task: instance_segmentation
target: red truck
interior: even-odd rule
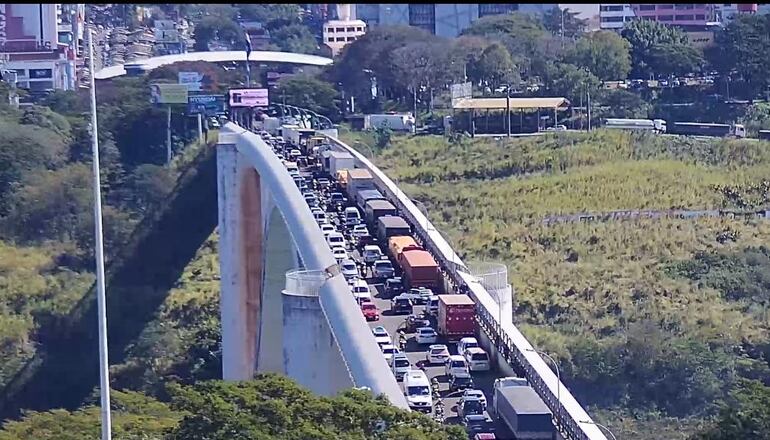
[[[469,296],[464,294],[448,294],[444,295],[438,295],[438,333],[449,341],[455,341],[466,336],[474,336],[476,328],[475,308],[475,304]]]
[[[440,285],[439,280],[440,275],[438,265],[430,253],[419,248],[408,248],[398,255],[398,262],[403,271],[403,277],[406,288],[426,287],[436,291]]]

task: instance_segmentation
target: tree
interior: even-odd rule
[[[659,72],[661,68],[657,63],[660,59],[655,52],[656,46],[666,45],[675,53],[684,52],[690,54],[691,46],[686,34],[677,28],[654,21],[648,20],[634,20],[623,29],[621,34],[631,45],[631,51],[632,73],[635,78],[642,78]]]
[[[239,27],[232,17],[217,15],[210,15],[203,18],[200,22],[196,24],[193,37],[195,41],[194,48],[197,51],[209,51],[208,46],[211,41],[217,40],[232,47],[238,44],[242,45],[245,38],[243,30]]]
[[[296,75],[286,78],[282,78],[279,82],[275,90],[271,95],[274,101],[279,102],[283,102],[310,110],[325,116],[333,120],[339,120],[340,116],[340,111],[338,107],[338,93],[331,84],[313,77],[305,75]]]
[[[636,93],[627,90],[618,89],[605,91],[597,100],[600,104],[600,107],[607,106],[610,110],[606,117],[625,118],[647,118],[649,115],[650,105],[646,102]],[[597,116],[601,116],[598,109],[595,112]]]
[[[478,62],[483,52],[491,43],[490,41],[485,38],[476,36],[461,36],[452,41],[452,47],[450,50],[456,55],[457,59],[462,61],[466,72],[466,76],[470,76],[470,72]]]
[[[732,394],[728,404],[723,405],[717,420],[712,426],[692,436],[690,440],[721,440],[744,439],[766,440],[770,439],[770,396],[770,388],[757,381],[743,381],[740,385]]]
[[[392,406],[383,398],[373,398],[368,391],[350,390],[332,398],[316,396],[285,377],[273,374],[258,374],[253,381],[239,382],[209,381],[187,387],[171,384],[169,388],[174,407],[189,413],[170,434],[167,440],[230,440],[235,438],[268,440],[341,439],[366,438],[372,439],[451,440],[467,439],[467,434],[458,426],[448,427],[439,425],[425,416],[414,412],[407,412]]]
[[[571,64],[556,64],[549,67],[545,83],[549,93],[553,96],[560,96],[565,97],[573,102],[578,102],[581,96],[588,92],[595,96],[600,84],[599,79],[589,71],[577,67]]]
[[[295,4],[237,4],[239,17],[245,21],[255,21],[260,23],[269,30],[292,23],[299,23],[299,7]]]
[[[270,38],[271,42],[279,47],[281,51],[297,53],[312,54],[316,53],[318,49],[318,44],[315,38],[308,28],[301,24],[289,24],[270,31]]]
[[[612,31],[597,31],[589,34],[578,40],[576,46],[565,57],[567,61],[577,66],[586,68],[602,81],[615,80],[621,80],[626,78],[631,68],[630,52],[630,46],[629,42]]]
[[[20,121],[21,124],[28,125],[33,125],[51,130],[68,143],[71,139],[71,127],[69,121],[63,116],[46,107],[33,105],[25,109]]]
[[[543,15],[542,20],[545,28],[555,36],[562,36],[563,33],[564,38],[574,39],[584,33],[588,23],[588,19],[582,19],[578,18],[579,12],[573,12],[568,9],[562,9],[557,6],[547,11]]]
[[[520,80],[518,68],[514,63],[508,51],[502,44],[496,42],[489,45],[481,54],[478,61],[471,70],[474,81],[478,83],[483,83],[493,89],[505,83],[512,83],[517,84]]]
[[[394,86],[408,92],[413,99],[419,96],[423,90],[432,96],[434,89],[442,88],[462,76],[461,67],[462,63],[458,58],[455,62],[456,55],[451,52],[450,47],[446,40],[434,40],[414,42],[393,51],[390,58],[394,80]],[[422,101],[429,101],[432,106],[432,97]]]
[[[739,15],[722,30],[716,33],[713,47],[707,54],[710,64],[724,76],[730,77],[734,75],[746,85],[745,97],[752,98],[764,91],[770,86],[770,60],[767,55],[770,51],[770,41],[768,37],[770,30],[770,18],[764,15]]]
[[[656,72],[661,75],[672,76],[670,75],[681,76],[696,71],[700,70],[704,60],[700,51],[690,45],[675,44],[667,43],[653,45],[649,59],[651,65],[656,66]]]

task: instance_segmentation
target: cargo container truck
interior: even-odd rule
[[[374,189],[363,189],[353,193],[355,195],[352,199],[357,207],[363,211],[363,210],[367,202],[373,200],[385,200],[385,198],[378,190]],[[350,180],[348,180],[348,189],[350,186]],[[351,197],[348,198],[351,200]]]
[[[399,261],[399,256],[404,250],[411,249],[424,249],[417,244],[417,242],[410,236],[393,236],[388,239],[388,253],[392,261],[396,263]]]
[[[555,440],[556,432],[553,424],[551,411],[534,390],[528,384],[525,378],[507,377],[496,379],[494,383],[492,404],[490,411],[496,420],[501,420],[509,428],[516,439],[525,440]]]
[[[370,200],[365,203],[364,216],[365,220],[368,226],[372,227],[376,226],[377,220],[381,217],[387,215],[393,216],[397,215],[397,210],[388,200]]]
[[[372,114],[364,116],[364,129],[374,129],[386,127],[394,131],[403,131],[414,132],[415,128],[415,118],[410,114]]]
[[[471,298],[464,294],[449,294],[445,295],[438,295],[438,333],[449,342],[457,341],[463,337],[475,335],[476,328],[475,311],[475,304]]]
[[[398,256],[399,265],[403,271],[402,278],[406,288],[424,287],[436,291],[441,284],[439,282],[440,273],[438,265],[430,253],[421,249],[410,248],[402,251]]]
[[[330,175],[334,176],[338,174],[338,172],[344,169],[354,169],[355,165],[355,160],[350,153],[330,150],[323,153],[323,164],[324,168]]]
[[[377,232],[377,237],[380,242],[385,243],[391,236],[406,236],[411,234],[411,229],[407,222],[402,218],[398,216],[383,216],[378,219]]]
[[[348,194],[348,198],[352,200],[358,191],[369,189],[376,189],[373,178],[368,170],[362,169],[348,169],[348,183],[347,188]],[[360,206],[361,210],[364,211],[364,206]]]
[[[669,134],[682,135],[704,136],[723,137],[729,137],[746,138],[746,128],[741,124],[733,124],[735,125],[725,124],[704,123],[696,122],[675,122],[671,124],[668,124],[667,131]]]

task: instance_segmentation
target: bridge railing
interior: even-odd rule
[[[533,388],[551,410],[558,423],[558,428],[565,438],[577,440],[607,440],[606,436],[593,422],[588,414],[564,385],[560,383],[557,377],[524,336],[512,323],[498,323],[498,305],[492,296],[475,278],[439,231],[433,226],[427,218],[396,184],[381,171],[366,157],[336,138],[326,136],[330,143],[352,154],[363,168],[368,169],[379,186],[393,202],[400,213],[412,226],[418,236],[443,267],[454,284],[460,291],[467,292],[477,304],[477,316],[480,327],[488,335],[500,354],[510,365],[519,367]]]

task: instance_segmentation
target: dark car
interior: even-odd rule
[[[344,205],[347,201],[347,200],[343,195],[342,193],[338,192],[331,192],[329,198],[331,204],[342,204]]]
[[[357,247],[359,251],[365,247],[363,246],[370,245],[376,245],[377,243],[377,239],[368,233],[359,236],[357,243]]]
[[[391,300],[391,309],[392,313],[397,314],[403,314],[401,313],[411,314],[413,311],[413,304],[411,300],[404,298],[395,298]]]
[[[384,288],[385,288],[385,298],[393,298],[398,295],[404,291],[404,286],[401,277],[394,277],[386,280]]]
[[[464,389],[474,388],[474,384],[471,376],[468,372],[463,374],[456,374],[450,375],[449,382],[449,388],[450,392],[457,391],[466,390]]]

